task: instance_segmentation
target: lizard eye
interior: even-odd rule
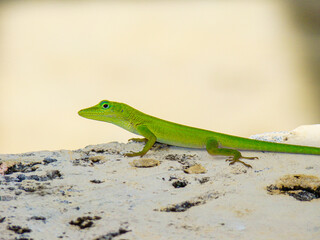
[[[106,109],[109,108],[109,104],[106,104],[106,103],[101,106]]]

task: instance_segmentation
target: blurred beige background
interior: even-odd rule
[[[313,25],[305,31],[310,22],[308,11],[315,9],[312,5],[300,7],[298,1],[212,1],[3,1],[0,8],[0,153],[15,153],[38,150],[75,149],[86,145],[112,141],[125,141],[133,135],[111,124],[84,119],[77,115],[77,110],[94,105],[103,99],[124,102],[146,113],[169,120],[206,129],[243,136],[270,131],[290,130],[300,125],[319,123],[319,77],[317,65],[318,49],[313,49],[319,42],[314,42],[314,35],[319,39],[319,29]]]

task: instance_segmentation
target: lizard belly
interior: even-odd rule
[[[206,138],[207,140],[206,134],[199,134],[198,129],[194,129],[192,128],[188,129],[182,128],[175,126],[174,128],[172,127],[165,127],[167,128],[159,127],[152,127],[150,130],[156,135],[157,139],[156,141],[162,143],[166,144],[180,147],[197,148],[205,148],[206,144]]]

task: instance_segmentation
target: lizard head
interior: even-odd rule
[[[115,119],[122,119],[123,117],[123,112],[124,104],[116,102],[108,101],[109,100],[104,100],[99,103],[98,104],[88,108],[83,109],[78,112],[79,115],[85,118],[102,121],[109,122],[113,123]]]

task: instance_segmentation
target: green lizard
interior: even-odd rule
[[[96,105],[79,111],[78,114],[83,117],[90,119],[112,123],[133,133],[143,136],[143,139],[137,138],[128,139],[140,142],[145,142],[145,145],[141,151],[124,154],[129,157],[138,156],[142,156],[146,154],[156,142],[182,147],[204,149],[206,149],[210,155],[222,155],[231,157],[226,160],[233,164],[238,161],[248,167],[252,167],[239,159],[256,159],[256,157],[245,157],[236,149],[243,150],[252,150],[274,152],[280,152],[306,154],[320,155],[320,148],[269,142],[244,138],[225,134],[187,126],[160,119],[143,113],[125,104],[111,101],[104,100]]]

